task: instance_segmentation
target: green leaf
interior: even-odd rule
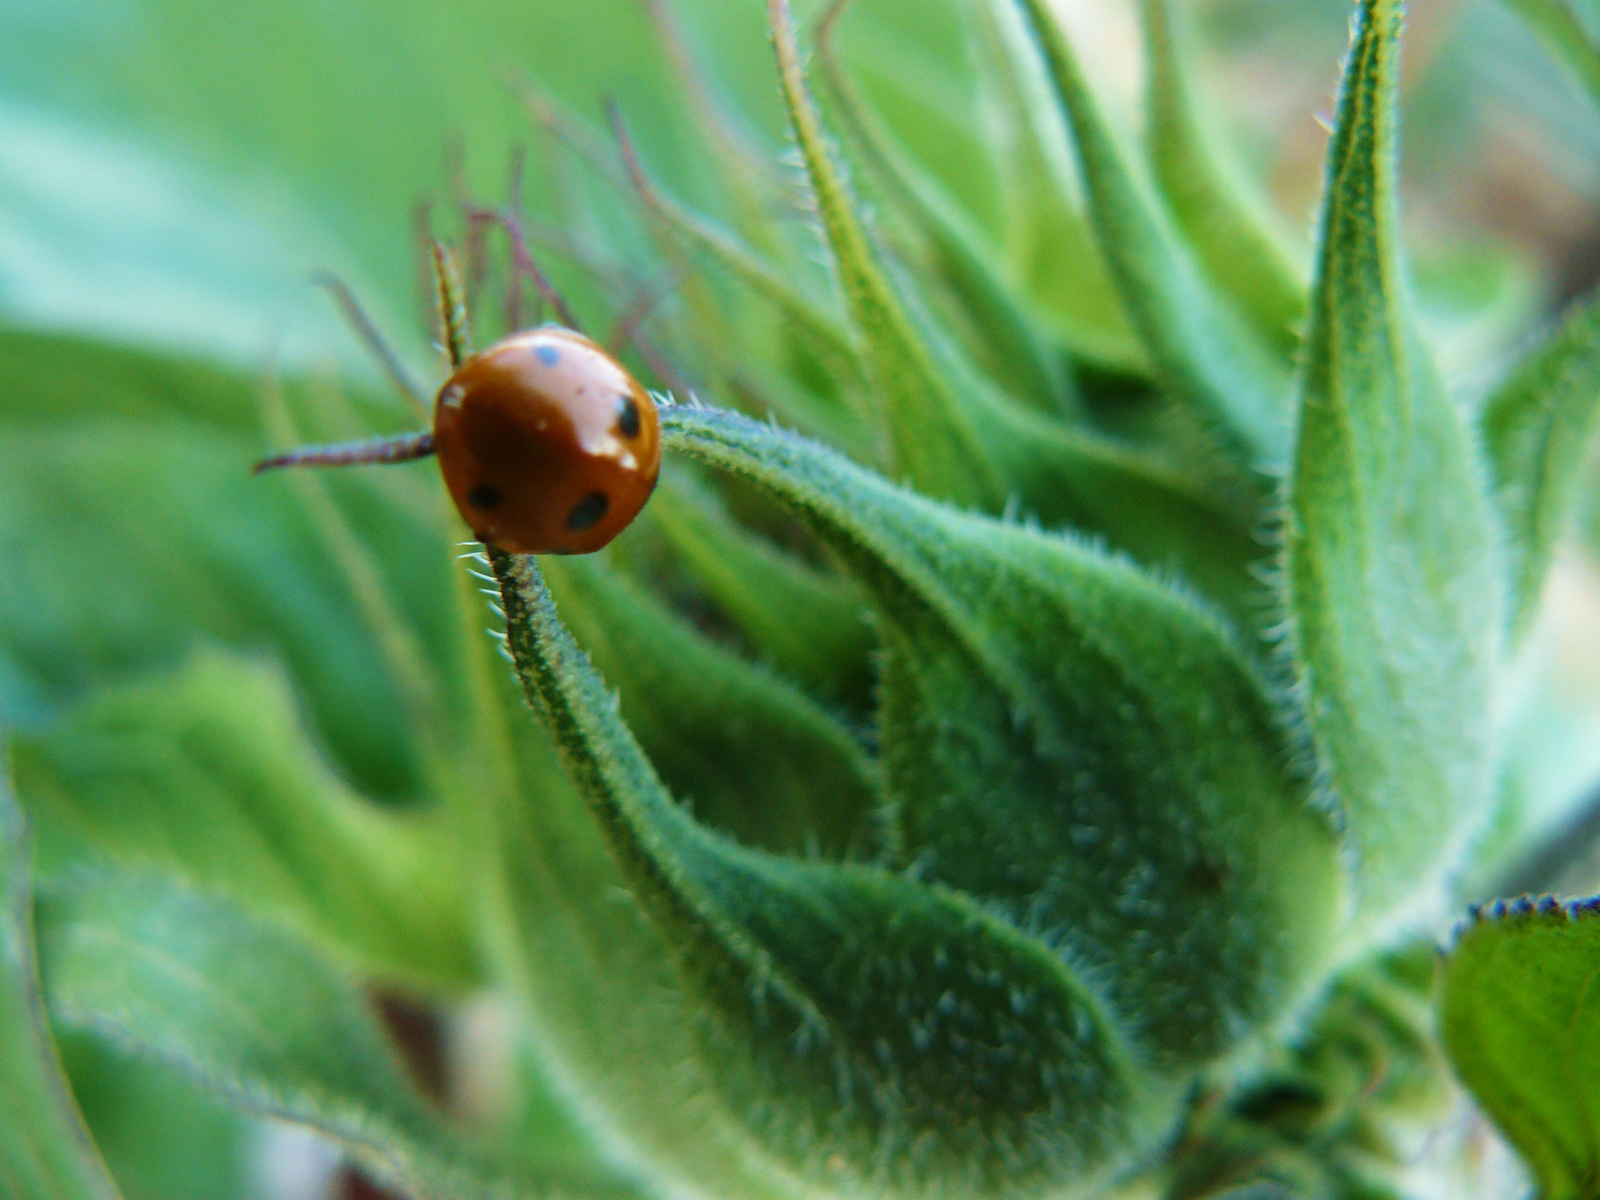
[[[832,374],[848,380],[861,374],[860,355],[847,328],[832,312],[726,230],[693,212],[666,195],[646,171],[629,139],[621,137],[624,160],[635,188],[649,212],[675,236],[707,256],[757,296],[769,303],[799,339],[805,342]]]
[[[866,712],[872,687],[871,654],[875,645],[864,600],[846,577],[814,567],[734,521],[716,502],[709,489],[692,486],[685,478],[668,475],[645,513],[661,530],[689,572],[756,650],[775,670],[824,698]]]
[[[158,866],[261,912],[284,919],[380,973],[434,986],[460,987],[478,977],[462,886],[440,870],[440,846],[452,837],[436,810],[403,813],[383,809],[348,789],[317,753],[300,719],[288,679],[275,666],[207,648],[174,673],[102,690],[43,734],[19,736],[14,744],[18,789],[40,831],[40,859],[47,878],[86,862],[110,860]]]
[[[1184,598],[1137,570],[1073,540],[956,512],[885,484],[812,443],[715,410],[667,410],[666,444],[768,488],[835,550],[875,600],[886,648],[880,740],[903,861],[915,874],[980,898],[1090,971],[1144,1054],[1173,1069],[1210,1061],[1293,1005],[1324,962],[1339,902],[1340,884],[1333,830],[1309,802],[1309,786],[1291,772],[1274,713],[1246,659],[1212,620]]]
[[[1018,0],[1039,49],[1072,135],[1096,231],[1125,305],[1164,386],[1178,402],[1187,405],[1240,464],[1275,469],[1285,460],[1288,443],[1289,367],[1282,355],[1273,351],[1231,303],[1216,291],[1195,255],[1185,246],[1168,213],[1136,176],[1104,120],[1073,51],[1045,0]]]
[[[1485,1110],[1522,1155],[1537,1180],[1542,1200],[1592,1200],[1600,1174],[1600,997],[1592,985],[1600,967],[1600,908],[1594,900],[1561,904],[1549,897],[1497,903],[1477,910],[1446,959],[1438,1010],[1441,1036],[1455,1069]]]
[[[1097,1176],[1149,1136],[1169,1097],[1145,1094],[1107,1014],[1061,959],[1014,927],[955,893],[870,867],[793,861],[739,847],[695,824],[669,797],[616,713],[608,691],[560,622],[533,560],[489,551],[507,614],[508,642],[531,704],[552,731],[563,761],[679,962],[686,985],[704,1005],[699,1038],[723,1100],[758,1139],[803,1175],[822,1183],[906,1194],[948,1189],[966,1194],[1047,1186]]]
[[[1147,60],[1146,107],[1149,116],[1148,149],[1157,178],[1175,219],[1190,241],[1208,274],[1249,317],[1262,338],[1288,356],[1298,350],[1308,290],[1267,225],[1267,218],[1246,199],[1242,183],[1228,172],[1213,146],[1194,97],[1188,65],[1196,55],[1174,0],[1140,0]]]
[[[58,1030],[57,1038],[68,1077],[93,1138],[127,1200],[207,1200],[248,1194],[259,1166],[259,1141],[263,1134],[262,1124],[168,1066],[125,1054],[92,1035]]]
[[[890,439],[893,469],[930,495],[997,511],[1005,502],[1005,485],[988,453],[967,402],[955,392],[880,262],[830,147],[807,89],[786,0],[768,0],[768,11],[786,105],[811,184],[850,321],[858,335],[881,422]]]
[[[8,585],[0,594],[0,719],[14,727],[39,727],[99,679],[126,677],[181,662],[195,642],[211,638],[243,649],[273,644],[295,678],[312,727],[338,765],[366,793],[390,800],[425,791],[423,749],[411,728],[406,692],[352,589],[345,564],[288,479],[250,478],[251,463],[265,449],[258,428],[261,385],[247,374],[66,338],[3,330],[0,334],[0,430],[9,451],[0,462],[0,549]],[[457,643],[448,567],[446,504],[434,468],[424,464],[327,480],[338,511],[375,558],[381,590],[426,651],[426,665],[448,700]],[[343,402],[330,390],[296,389],[287,400],[307,410],[307,433],[334,437],[403,428],[415,418],[392,403]]]
[[[92,1144],[67,1082],[43,1011],[35,952],[29,836],[23,815],[11,794],[4,770],[0,772],[0,950],[0,1114],[0,1192],[13,1200],[117,1200],[118,1192]]]
[[[999,150],[1004,204],[1002,225],[1010,271],[1035,304],[1040,318],[1083,367],[1114,373],[1147,377],[1151,367],[1124,308],[1101,248],[1075,198],[1078,189],[1051,143],[1056,134],[1054,109],[1028,72],[1020,71],[1012,44],[1027,37],[1011,9],[990,3],[961,5],[969,27],[970,42],[980,62],[986,141]]]
[[[1571,0],[1506,0],[1507,4],[1521,15],[1542,38],[1556,58],[1590,94],[1596,104],[1600,104],[1600,43],[1584,24]]]
[[[991,376],[1024,403],[1056,415],[1077,415],[1080,402],[1065,353],[1047,335],[1002,274],[1000,247],[989,244],[937,183],[893,141],[893,136],[864,104],[819,29],[819,57],[835,110],[846,125],[857,154],[882,186],[897,210],[919,234],[936,276],[946,284],[970,327],[968,342]]]
[[[1501,591],[1487,501],[1465,428],[1409,316],[1400,272],[1395,191],[1395,107],[1402,5],[1396,0],[1365,0],[1360,7],[1331,149],[1288,514],[1286,576],[1293,669],[1330,798],[1342,813],[1357,874],[1359,910],[1367,923],[1391,920],[1408,902],[1437,903],[1437,884],[1489,810],[1490,688],[1498,655]]]
[[[1560,327],[1529,352],[1511,376],[1490,399],[1480,418],[1482,436],[1506,538],[1509,566],[1512,626],[1518,633],[1525,630],[1535,608],[1556,546],[1568,530],[1583,493],[1600,405],[1600,299],[1592,299],[1569,315]]]
[[[247,1110],[304,1124],[333,1137],[379,1177],[418,1194],[474,1200],[483,1196],[624,1196],[637,1194],[627,1182],[597,1166],[591,1173],[553,1167],[546,1177],[506,1178],[458,1135],[417,1093],[360,993],[307,943],[218,899],[155,876],[116,871],[81,874],[53,889],[40,906],[40,944],[47,1001],[55,1021],[95,1033],[130,1051],[173,1065]]]
[[[570,626],[619,695],[622,714],[665,779],[702,820],[750,845],[798,854],[817,849],[832,857],[875,844],[879,789],[876,768],[862,748],[841,725],[793,687],[708,640],[649,593],[591,558],[551,561],[545,572]],[[751,780],[764,783],[759,800],[751,795]]]
[[[832,249],[848,311],[859,332],[884,420],[895,440],[894,468],[925,494],[994,514],[1012,506],[1050,526],[1070,524],[1111,541],[1151,565],[1195,567],[1195,584],[1236,612],[1241,593],[1252,588],[1246,566],[1259,550],[1247,532],[1251,518],[1155,462],[1015,403],[982,375],[909,304],[880,260],[835,164],[807,92],[783,0],[770,0],[769,9],[787,101]],[[1228,581],[1213,587],[1216,574],[1227,574]]]

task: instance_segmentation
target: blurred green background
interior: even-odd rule
[[[0,8],[0,725],[22,739],[46,737],[86,700],[171,671],[205,645],[283,660],[299,683],[317,748],[359,792],[404,802],[416,783],[396,699],[327,562],[301,551],[310,534],[246,476],[262,448],[261,387],[279,374],[293,385],[340,380],[354,430],[403,427],[414,420],[308,275],[328,269],[347,281],[425,380],[439,377],[418,258],[417,211],[428,202],[446,231],[455,194],[503,198],[513,154],[525,155],[528,204],[554,229],[652,281],[652,257],[625,193],[588,173],[529,115],[528,80],[601,127],[604,101],[620,105],[654,173],[679,197],[714,215],[735,204],[712,157],[679,49],[706,72],[700,82],[769,161],[788,153],[759,0],[682,0],[672,11],[679,47],[644,0],[458,0],[457,4],[305,0],[7,0]],[[1600,275],[1600,112],[1513,15],[1494,0],[1431,0],[1414,5],[1405,114],[1407,219],[1417,289],[1463,395],[1492,377],[1497,352]],[[63,1048],[84,1112],[131,1199],[326,1195],[336,1155],[223,1110],[175,1077],[75,1036]],[[1343,0],[1195,0],[1206,48],[1203,77],[1233,148],[1304,253],[1349,5]],[[844,62],[889,124],[982,228],[1004,220],[996,182],[983,168],[972,71],[948,0],[859,0],[840,32]],[[1595,777],[1597,648],[1574,633],[1595,609],[1594,571],[1579,557],[1563,577],[1575,623],[1550,635],[1571,685],[1528,717],[1528,794],[1565,797]],[[1132,114],[1140,81],[1133,13],[1129,0],[1060,0],[1104,90]],[[549,1115],[512,1112],[491,1011],[458,1017],[446,1042],[484,1111],[510,1126]],[[439,503],[382,487],[353,518],[375,538],[412,527],[443,528]],[[401,545],[385,550],[390,579],[424,630],[442,618],[433,564]],[[603,327],[619,306],[578,254],[549,252],[544,261],[585,319]]]

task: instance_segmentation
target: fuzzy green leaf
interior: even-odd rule
[[[820,58],[836,111],[847,126],[857,153],[922,240],[934,271],[950,290],[972,328],[972,350],[992,376],[1027,404],[1053,414],[1077,414],[1078,398],[1065,353],[1047,335],[1002,274],[999,248],[987,242],[936,181],[904,153],[866,105],[842,70],[829,44],[819,44]]]
[[[1071,46],[1045,0],[1018,0],[1039,49],[1073,137],[1094,224],[1124,303],[1168,392],[1193,411],[1242,464],[1272,468],[1285,461],[1289,437],[1289,366],[1207,278],[1197,257],[1183,243],[1170,215],[1139,181],[1101,114]]]
[[[248,1110],[305,1124],[334,1138],[382,1178],[422,1195],[476,1200],[483,1196],[627,1196],[632,1186],[598,1169],[591,1175],[569,1171],[521,1180],[501,1176],[419,1096],[360,993],[313,946],[222,901],[152,875],[116,871],[79,875],[53,889],[40,904],[41,963],[51,1017],[68,1026],[93,1032],[128,1050],[171,1064]]]
[[[1289,505],[1286,562],[1291,651],[1307,718],[1332,800],[1343,814],[1358,880],[1359,906],[1367,921],[1381,921],[1410,899],[1437,900],[1431,890],[1489,809],[1490,679],[1497,659],[1501,593],[1487,501],[1464,425],[1410,319],[1401,276],[1395,194],[1396,98],[1402,4],[1397,0],[1364,0],[1359,10],[1330,157]]]
[[[1086,215],[1078,208],[1075,185],[1049,143],[1057,132],[1053,105],[1027,72],[1019,71],[1014,44],[1028,37],[1013,9],[991,3],[960,5],[981,70],[980,109],[986,113],[985,140],[998,151],[1004,205],[1002,226],[1010,272],[1033,302],[1040,317],[1075,360],[1085,366],[1124,375],[1147,376],[1151,367],[1131,324]]]
[[[1005,486],[987,452],[968,406],[954,391],[881,264],[833,154],[806,85],[786,0],[768,0],[768,9],[786,106],[807,170],[850,320],[858,334],[882,422],[891,440],[893,467],[929,494],[996,511],[1005,501]]]
[[[649,593],[591,558],[550,562],[546,574],[571,627],[619,696],[622,714],[673,791],[689,803],[697,817],[751,845],[799,854],[816,848],[833,857],[875,842],[872,826],[879,803],[877,772],[863,749],[841,725],[795,688],[708,640]],[[764,782],[759,802],[752,800],[750,783],[758,777]]]
[[[735,522],[719,507],[709,491],[669,477],[653,498],[646,517],[658,526],[696,580],[765,661],[818,696],[865,711],[871,688],[870,655],[875,644],[864,599],[844,576],[811,566]]]
[[[1529,354],[1488,403],[1481,417],[1483,440],[1505,532],[1509,562],[1512,627],[1524,630],[1533,613],[1555,548],[1569,526],[1581,498],[1600,408],[1600,299],[1590,299]]]
[[[1196,567],[1199,574],[1227,573],[1230,582],[1213,588],[1213,578],[1195,583],[1230,608],[1249,584],[1245,566],[1258,550],[1246,532],[1250,515],[1226,512],[1227,507],[1169,470],[1124,449],[1017,404],[986,379],[900,293],[860,221],[807,93],[784,2],[770,0],[769,9],[789,108],[829,238],[848,309],[858,330],[894,445],[894,468],[926,495],[996,514],[1010,505],[1050,526],[1068,524],[1105,537],[1150,565]],[[1219,554],[1217,542],[1232,543]]]
[[[24,816],[10,792],[5,770],[0,769],[0,1115],[0,1194],[11,1200],[117,1200],[118,1192],[92,1144],[65,1077],[41,1002],[35,947],[30,843]]]
[[[670,799],[616,712],[608,691],[561,623],[534,563],[490,550],[507,615],[508,641],[530,702],[553,733],[565,764],[662,934],[676,951],[686,983],[705,1007],[699,1037],[724,1102],[764,1144],[806,1177],[894,1193],[1027,1191],[1099,1174],[1149,1133],[1150,1105],[1105,1011],[1063,961],[1007,923],[957,894],[870,867],[793,861],[741,848],[697,825]]]
[[[49,877],[87,862],[110,860],[160,866],[258,911],[285,919],[385,975],[459,987],[477,976],[462,889],[440,866],[437,854],[445,832],[437,814],[385,810],[349,790],[318,755],[302,725],[287,678],[274,667],[211,648],[174,673],[101,691],[43,734],[19,736],[14,744],[18,789],[40,831],[42,869]]]
[[[1600,968],[1600,908],[1594,900],[1562,904],[1548,898],[1497,903],[1477,911],[1446,960],[1438,1009],[1441,1035],[1455,1069],[1480,1103],[1523,1156],[1539,1183],[1541,1200],[1593,1200],[1600,1175],[1600,994],[1593,985]]]
[[[1238,180],[1230,176],[1211,145],[1195,101],[1188,67],[1195,55],[1174,0],[1141,0],[1147,62],[1146,104],[1149,122],[1148,148],[1156,177],[1175,217],[1211,277],[1250,318],[1262,337],[1285,355],[1297,350],[1308,290],[1268,228],[1264,215],[1252,209]]]
[[[916,874],[981,898],[1090,969],[1143,1051],[1170,1065],[1204,1063],[1293,1004],[1327,950],[1340,890],[1333,833],[1293,773],[1265,693],[1241,653],[1202,611],[1150,577],[1083,544],[1022,527],[960,514],[880,481],[812,443],[712,410],[669,410],[663,419],[669,445],[766,487],[804,519],[862,581],[880,612],[886,651],[880,738],[901,855]]]
[[[262,1123],[166,1065],[128,1055],[91,1034],[59,1029],[56,1036],[69,1081],[97,1147],[127,1200],[207,1200],[248,1195],[259,1171]]]

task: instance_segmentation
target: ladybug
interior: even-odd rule
[[[436,454],[447,489],[460,513],[479,541],[518,554],[582,554],[600,550],[632,522],[652,493],[658,479],[661,457],[659,416],[652,397],[613,356],[583,334],[549,325],[516,333],[463,360],[436,395],[432,431],[335,446],[307,447],[259,462],[256,472],[286,466],[408,461]]]

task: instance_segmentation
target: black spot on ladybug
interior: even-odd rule
[[[640,432],[640,415],[636,404],[632,397],[626,395],[618,396],[616,408],[616,427],[623,436],[630,439],[637,437]]]
[[[500,504],[503,498],[501,492],[493,486],[488,484],[483,484],[474,488],[468,495],[468,501],[471,506],[477,509],[491,509]]]
[[[567,528],[573,532],[582,532],[592,527],[603,518],[609,507],[608,497],[602,492],[594,492],[587,495],[574,506],[567,518]]]

